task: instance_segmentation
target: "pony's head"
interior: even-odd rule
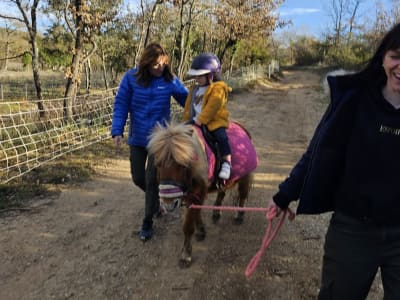
[[[193,136],[193,129],[191,125],[171,122],[163,126],[158,124],[151,135],[148,147],[149,154],[153,156],[159,182],[159,194],[160,198],[167,210],[172,210],[177,207],[177,203],[191,187],[194,174],[198,171],[197,163],[199,154],[198,147]]]

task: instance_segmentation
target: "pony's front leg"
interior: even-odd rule
[[[185,210],[183,226],[184,239],[184,243],[181,254],[180,263],[180,267],[185,268],[190,267],[192,260],[192,249],[191,238],[195,230],[195,219],[193,213],[193,209],[186,208]]]
[[[193,210],[192,214],[193,214],[195,220],[196,230],[195,236],[197,241],[202,241],[205,239],[206,235],[206,231],[205,226],[202,220],[201,211],[200,209],[191,209]]]
[[[223,200],[225,196],[225,191],[218,191],[216,201],[214,202],[214,206],[221,206]],[[219,220],[221,216],[221,211],[216,209],[217,210],[213,210],[212,219],[214,224],[216,224]]]

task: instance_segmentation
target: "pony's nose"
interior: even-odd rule
[[[160,198],[160,204],[163,210],[167,212],[172,212],[177,208],[181,206],[181,198],[170,199],[172,198],[166,199]]]
[[[170,199],[174,199],[182,197],[184,194],[182,188],[176,185],[170,184],[160,184],[159,187],[159,195],[160,199],[166,199],[164,200]]]

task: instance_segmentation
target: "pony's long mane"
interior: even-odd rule
[[[173,164],[177,164],[183,166],[188,167],[195,156],[195,149],[194,149],[192,136],[193,130],[191,126],[183,123],[178,123],[172,122],[163,127],[162,125],[158,124],[151,135],[148,147],[149,152],[154,155],[156,166],[169,166]]]

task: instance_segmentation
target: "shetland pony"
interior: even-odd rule
[[[181,200],[186,207],[183,220],[184,243],[179,264],[183,267],[190,267],[192,259],[192,249],[191,238],[194,233],[198,241],[205,240],[206,232],[201,215],[201,210],[190,208],[191,204],[202,205],[209,192],[218,192],[214,205],[221,206],[226,190],[237,186],[238,194],[238,206],[243,207],[252,184],[252,173],[257,166],[258,159],[249,134],[241,125],[232,121],[227,131],[231,147],[232,167],[230,179],[221,184],[215,184],[214,173],[216,157],[204,139],[200,127],[181,123],[170,123],[165,126],[157,125],[151,136],[148,147],[149,153],[153,155],[159,182],[159,195],[164,207],[168,210],[172,210],[179,206]],[[236,215],[234,220],[237,225],[243,223],[244,211],[239,211]],[[213,223],[218,221],[220,217],[220,210],[213,210]]]

